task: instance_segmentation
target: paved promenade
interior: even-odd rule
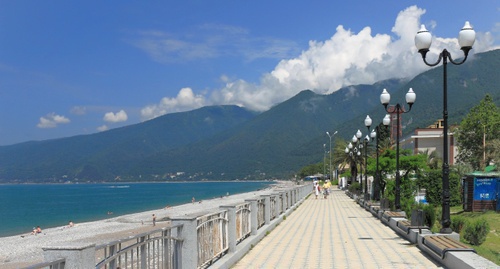
[[[414,245],[401,238],[397,234],[369,212],[359,206],[342,191],[334,189],[327,199],[320,198],[316,199],[313,194],[289,216],[263,239],[232,268],[350,268],[444,268],[428,257]]]

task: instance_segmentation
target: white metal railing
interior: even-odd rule
[[[218,259],[228,248],[228,224],[227,211],[222,211],[220,212],[214,213],[197,218],[197,227],[198,249],[198,267],[200,268],[210,264],[216,259]]]
[[[95,247],[97,260],[96,268],[115,269],[119,267],[120,269],[129,268],[155,268],[164,269],[177,268],[178,259],[180,255],[180,243],[182,240],[176,237],[178,227],[171,227],[157,230],[114,241],[101,245]]]
[[[241,242],[243,240],[250,235],[251,231],[251,216],[250,203],[244,203],[246,204],[239,205],[236,210],[236,227],[237,243]]]
[[[270,197],[270,220],[272,220],[276,218],[277,216],[277,212],[276,210],[278,205],[277,204],[277,196],[274,195]]]
[[[55,246],[44,248],[44,257],[48,262],[37,264],[25,269],[62,269],[66,267],[93,268],[99,269],[150,268],[170,269],[175,268],[206,268],[225,255],[234,252],[237,245],[252,235],[258,234],[258,230],[280,216],[312,192],[309,184],[300,186],[274,194],[261,196],[256,199],[248,200],[244,203],[235,205],[222,205],[216,213],[199,213],[171,218],[172,226],[117,240],[100,245],[86,243],[76,246]]]
[[[263,198],[258,200],[258,209],[257,216],[258,224],[258,228],[261,228],[265,223],[265,198],[264,200]]]

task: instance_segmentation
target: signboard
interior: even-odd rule
[[[474,200],[492,201],[497,199],[497,184],[498,178],[474,178]]]

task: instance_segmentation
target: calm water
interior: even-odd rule
[[[0,237],[30,232],[32,228],[39,225],[43,228],[56,227],[66,225],[70,219],[77,223],[104,219],[121,215],[163,208],[168,205],[172,206],[191,202],[191,197],[195,197],[197,201],[221,196],[227,193],[234,194],[253,191],[269,186],[273,182],[198,182],[194,183],[141,183],[119,184],[74,184],[24,185],[0,185]],[[108,215],[107,212],[113,212],[113,215]]]

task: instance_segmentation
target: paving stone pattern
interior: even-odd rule
[[[386,226],[369,212],[362,208],[350,198],[342,190],[333,190],[327,199],[320,198],[316,199],[313,194],[289,216],[255,246],[236,264],[231,268],[235,269],[248,268],[381,268],[443,268],[415,246],[397,235],[393,230]]]

